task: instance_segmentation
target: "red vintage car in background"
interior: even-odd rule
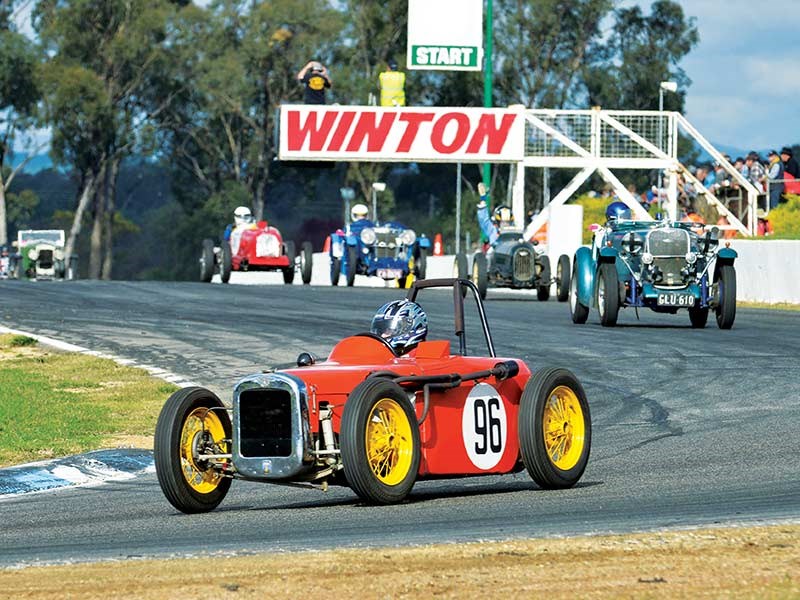
[[[382,504],[402,502],[418,479],[513,473],[525,469],[541,488],[567,488],[577,484],[587,464],[591,442],[591,420],[585,392],[576,377],[565,368],[544,367],[532,374],[523,360],[497,358],[478,290],[472,282],[462,279],[416,280],[407,297],[414,302],[421,289],[451,287],[454,306],[454,333],[459,347],[453,351],[449,340],[424,340],[402,356],[384,338],[370,332],[344,338],[332,350],[327,360],[318,364],[311,353],[299,354],[297,368],[255,374],[241,379],[234,388],[232,407],[226,407],[213,392],[196,386],[174,392],[161,411],[154,436],[155,464],[159,483],[168,501],[181,512],[196,513],[213,510],[224,499],[233,479],[312,486],[325,490],[330,483],[348,486],[367,502]],[[468,356],[464,312],[464,291],[473,290],[486,346],[485,356]]]
[[[223,237],[222,243],[217,247],[211,239],[203,240],[202,251],[200,259],[200,277],[202,282],[210,282],[214,274],[219,273],[222,283],[229,283],[231,271],[282,271],[284,282],[290,284],[294,282],[295,271],[299,269],[304,284],[310,283],[312,271],[312,246],[310,242],[303,242],[298,258],[293,241],[284,241],[278,229],[261,220],[230,228]]]

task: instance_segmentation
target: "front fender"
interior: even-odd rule
[[[420,248],[426,248],[426,249],[431,247],[431,240],[422,234],[418,239],[418,243]]]
[[[598,260],[599,263],[615,263],[618,256],[618,249],[611,247],[605,246],[600,248]]]
[[[719,250],[717,254],[717,264],[723,265],[728,264],[733,264],[734,260],[738,257],[738,253],[731,248],[726,247]]]
[[[346,242],[348,246],[357,246],[359,242],[359,238],[354,235],[350,234],[351,235],[347,235]]]
[[[574,270],[574,277],[576,278],[577,294],[579,303],[587,307],[591,306],[591,300],[593,293],[595,268],[592,256],[591,249],[587,247],[580,247],[576,252],[573,263],[575,265]]]

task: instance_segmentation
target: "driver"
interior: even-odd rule
[[[420,305],[407,299],[390,301],[379,308],[372,320],[370,331],[387,341],[398,355],[403,355],[416,347],[418,343],[425,340],[428,332],[428,323],[426,314]]]
[[[373,223],[368,218],[368,209],[366,205],[359,203],[351,207],[351,223],[349,227],[350,233],[358,236],[364,228],[373,227]]]
[[[253,224],[254,222],[254,218],[250,209],[245,206],[239,206],[234,211],[234,224],[228,224],[223,235],[224,240],[228,241],[230,238],[233,231],[240,228],[244,228]]]
[[[482,181],[478,185],[478,190],[480,197],[480,201],[477,205],[477,217],[481,230],[488,239],[491,246],[494,246],[501,232],[507,229],[513,228],[513,218],[511,209],[506,205],[501,205],[495,208],[490,219],[487,205],[488,195],[488,191]]]
[[[606,209],[605,215],[608,222],[615,220],[623,220],[621,219],[630,220],[631,218],[631,210],[624,202],[616,201],[609,204]]]

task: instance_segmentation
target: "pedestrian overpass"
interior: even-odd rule
[[[694,186],[698,200],[712,206],[729,223],[720,228],[736,230],[746,236],[754,235],[757,227],[756,208],[758,190],[735,169],[679,112],[637,111],[527,109],[521,106],[502,108],[331,106],[283,105],[280,114],[279,159],[288,160],[483,163],[509,163],[512,167],[512,206],[516,227],[524,228],[529,238],[548,221],[551,209],[570,200],[584,182],[595,172],[612,186],[617,196],[641,219],[652,219],[614,173],[622,169],[661,170],[664,174],[666,200],[661,205],[672,220],[678,220],[678,175]],[[693,140],[721,165],[747,197],[741,221],[726,205],[700,182],[678,158],[678,140],[682,136]],[[532,221],[525,226],[525,176],[529,168],[568,169],[577,172]]]

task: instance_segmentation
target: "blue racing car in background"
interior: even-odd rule
[[[697,223],[663,221],[636,221],[628,219],[627,207],[623,204],[618,216],[612,215],[605,227],[595,232],[591,248],[581,246],[575,255],[570,283],[570,310],[573,323],[582,324],[587,320],[590,306],[596,306],[603,326],[616,326],[620,307],[645,307],[657,312],[676,314],[681,309],[687,309],[693,328],[704,328],[710,311],[714,311],[719,329],[731,329],[736,315],[736,275],[734,265],[737,253],[726,245],[720,248],[718,228],[698,232]]]
[[[377,224],[365,219],[352,222],[347,231],[339,230],[331,235],[330,253],[331,277],[332,286],[338,285],[340,274],[345,274],[347,286],[353,286],[356,274],[379,277],[385,280],[398,280],[399,287],[407,287],[415,278],[424,280],[426,271],[426,260],[432,242],[423,233],[418,237],[413,229],[407,228],[398,222],[389,222]]]

